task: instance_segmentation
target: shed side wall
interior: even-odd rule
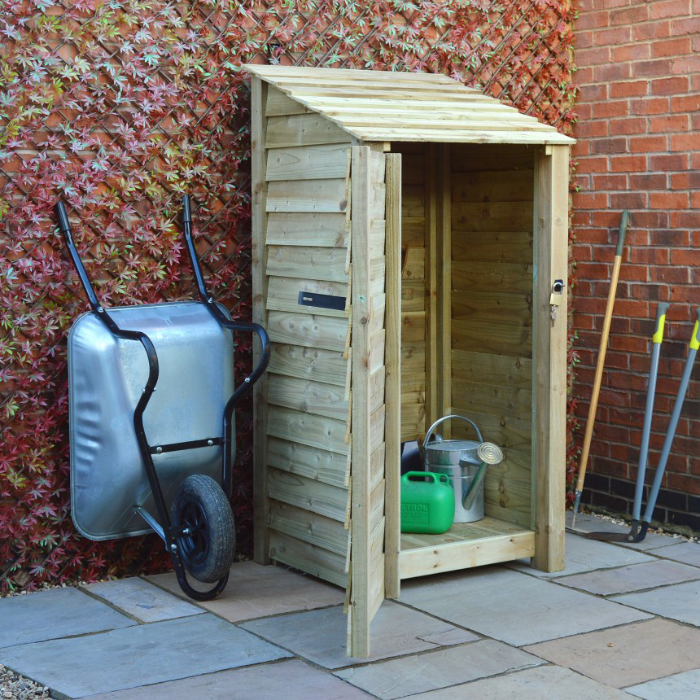
[[[258,501],[259,518],[266,532],[257,539],[269,542],[266,556],[344,587],[347,583],[349,550],[349,387],[350,371],[348,359],[350,336],[349,309],[327,309],[299,305],[300,291],[348,298],[350,285],[349,236],[350,138],[318,115],[306,114],[274,88],[269,86],[263,117],[264,149],[264,216],[261,297],[255,299],[258,316],[264,319],[271,341],[271,358],[263,400],[266,412],[265,447],[257,449],[256,471],[265,475],[257,479],[265,491]]]

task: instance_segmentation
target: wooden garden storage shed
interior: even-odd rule
[[[347,588],[349,650],[352,656],[368,655],[370,623],[384,598],[398,598],[402,579],[528,557],[539,570],[563,569],[564,524],[566,352],[566,295],[567,251],[569,146],[574,141],[551,128],[443,75],[248,65],[252,78],[252,131],[254,320],[266,327],[273,345],[268,376],[255,387],[255,557],[259,563],[282,562]],[[487,471],[485,520],[456,526],[444,535],[400,535],[400,444],[423,434],[435,419],[454,411],[477,421],[485,437],[504,448],[505,462]]]

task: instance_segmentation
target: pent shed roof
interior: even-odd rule
[[[543,124],[533,117],[521,114],[518,110],[442,74],[376,71],[246,64],[246,70],[278,89],[311,112],[319,113],[361,141],[404,141],[525,144],[573,144],[574,140],[558,132],[554,127]]]

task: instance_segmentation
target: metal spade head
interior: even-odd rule
[[[491,465],[496,465],[503,461],[503,452],[496,444],[489,442],[482,442],[477,449],[477,455],[480,460],[486,464]]]

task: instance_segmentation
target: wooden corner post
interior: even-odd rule
[[[535,555],[531,563],[535,568],[549,572],[564,570],[566,442],[566,380],[568,223],[569,146],[553,146],[538,148],[535,157],[534,263],[534,369],[535,407],[533,418],[534,502]],[[565,284],[560,294],[553,294],[553,286],[558,279]]]
[[[267,226],[266,203],[266,180],[265,175],[266,161],[265,138],[266,127],[265,108],[267,85],[260,78],[252,77],[251,92],[251,153],[252,193],[252,288],[253,298],[252,317],[255,322],[267,328],[267,314],[265,308],[266,267],[265,236]],[[254,462],[254,559],[257,563],[266,565],[270,563],[269,548],[267,475],[266,453],[267,443],[266,427],[267,423],[267,375],[263,375],[255,385],[253,392],[254,402],[253,446]],[[256,338],[253,351],[255,366],[259,361],[261,350],[260,343]]]

